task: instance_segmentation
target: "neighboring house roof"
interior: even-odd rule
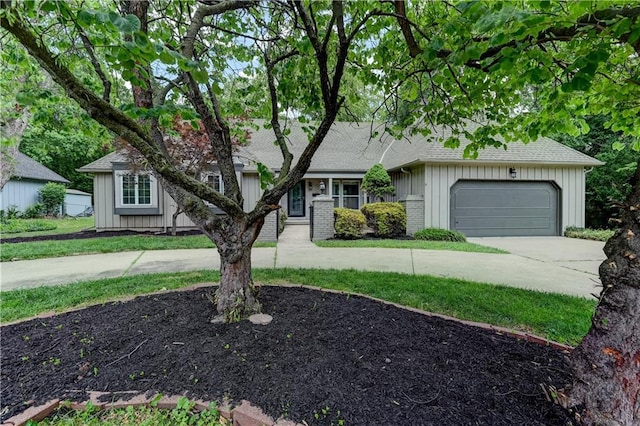
[[[80,195],[87,196],[91,196],[93,195],[79,190],[73,189],[67,189],[66,192],[67,194],[72,195]]]
[[[30,179],[48,182],[70,183],[70,181],[61,176],[23,153],[17,151],[15,158],[16,164],[15,171],[12,175],[12,179],[15,178]]]
[[[384,132],[382,124],[337,122],[332,126],[323,142],[313,158],[308,173],[335,172],[355,172],[364,173],[373,165],[380,162],[389,170],[420,163],[489,164],[503,163],[512,164],[595,166],[603,164],[599,161],[548,138],[541,138],[534,142],[527,144],[516,142],[508,143],[508,149],[488,147],[480,151],[478,159],[472,160],[463,158],[463,151],[468,141],[462,140],[460,149],[445,148],[442,143],[430,142],[423,136],[413,136],[409,139],[398,140]],[[252,130],[249,145],[239,148],[236,154],[245,164],[244,171],[257,171],[257,161],[275,171],[279,171],[282,164],[282,156],[278,147],[274,144],[275,138],[272,129],[263,129],[263,120],[256,120],[256,124],[260,125],[259,131]],[[292,131],[286,137],[289,148],[295,159],[299,158],[308,143],[308,137],[301,126],[307,125],[296,122],[290,122],[288,128]],[[78,169],[83,172],[112,172],[112,163],[127,162],[127,156],[114,152]],[[434,133],[445,137],[450,136],[447,130],[440,130]],[[374,138],[371,134],[376,132],[380,132]]]

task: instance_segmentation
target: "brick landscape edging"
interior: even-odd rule
[[[102,402],[98,400],[114,394],[106,392],[89,391],[89,400],[82,402],[67,402],[55,399],[38,406],[29,408],[23,412],[6,420],[1,426],[24,426],[29,420],[40,421],[47,417],[60,407],[64,407],[79,411],[85,410],[89,401],[97,410],[120,409],[130,406],[136,407],[145,406],[150,407],[155,398],[148,398],[144,393],[130,392],[135,394],[131,399],[125,400],[120,399],[107,403]],[[258,407],[253,405],[248,401],[242,400],[240,405],[234,407],[228,406],[222,406],[217,408],[221,416],[231,422],[233,426],[305,426],[283,418],[275,421]],[[178,405],[178,400],[184,396],[173,395],[175,396],[163,396],[153,404],[159,409],[174,410]],[[194,410],[203,411],[209,409],[209,403],[199,400],[190,400],[195,403]],[[116,392],[115,394],[120,394],[124,392]]]

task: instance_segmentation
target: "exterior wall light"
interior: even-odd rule
[[[321,194],[325,194],[325,189],[326,189],[324,181],[320,181],[319,186]]]
[[[509,169],[509,173],[511,178],[514,179],[517,177],[517,173],[516,168],[512,167],[510,168]]]

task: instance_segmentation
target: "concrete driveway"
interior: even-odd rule
[[[598,276],[598,267],[606,258],[603,250],[605,242],[562,237],[485,237],[483,238],[469,238],[467,241],[505,250],[514,255],[565,268],[588,273]]]

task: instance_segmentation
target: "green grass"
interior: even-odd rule
[[[502,286],[469,282],[456,279],[427,276],[418,276],[394,273],[364,272],[348,270],[284,269],[256,269],[253,274],[256,282],[271,284],[294,283],[363,294],[432,312],[444,314],[468,320],[488,323],[533,333],[559,342],[576,345],[588,330],[595,301],[565,295],[544,293]],[[6,322],[33,316],[43,312],[54,310],[60,312],[75,307],[106,302],[121,297],[184,287],[197,283],[219,281],[219,273],[212,271],[196,271],[183,273],[141,275],[77,283],[60,286],[51,286],[2,292],[0,303],[0,322]]]
[[[612,237],[615,231],[614,230],[602,229],[576,228],[569,227],[565,231],[565,236],[570,238],[574,238],[591,240],[602,241],[606,241]]]
[[[62,407],[51,415],[40,422],[27,423],[27,426],[46,425],[83,426],[87,425],[134,426],[147,425],[145,426],[200,425],[222,426],[231,424],[219,415],[220,414],[213,403],[208,410],[202,411],[194,410],[195,403],[183,397],[178,400],[177,407],[172,410],[157,408],[153,400],[150,407],[142,406],[117,409],[98,410],[89,403],[86,409],[79,411],[75,411]]]
[[[214,244],[205,235],[181,236],[161,236],[136,235],[130,236],[67,240],[37,241],[18,243],[6,243],[1,245],[0,256],[0,261],[7,261],[59,257],[84,254],[106,253],[130,251],[214,248]],[[253,247],[275,247],[275,243],[256,242]]]
[[[27,232],[5,234],[3,231],[3,225],[0,223],[0,232],[3,238],[29,237],[33,236],[52,235],[71,233],[94,228],[94,217],[83,217],[79,218],[45,219],[18,219],[23,222],[40,221],[57,226],[55,229],[45,231]]]
[[[433,241],[417,240],[401,240],[385,239],[377,240],[362,239],[358,240],[332,240],[316,241],[315,244],[320,247],[337,247],[360,248],[392,248],[413,249],[436,250],[441,250],[504,254],[509,252],[495,248],[467,242]]]

